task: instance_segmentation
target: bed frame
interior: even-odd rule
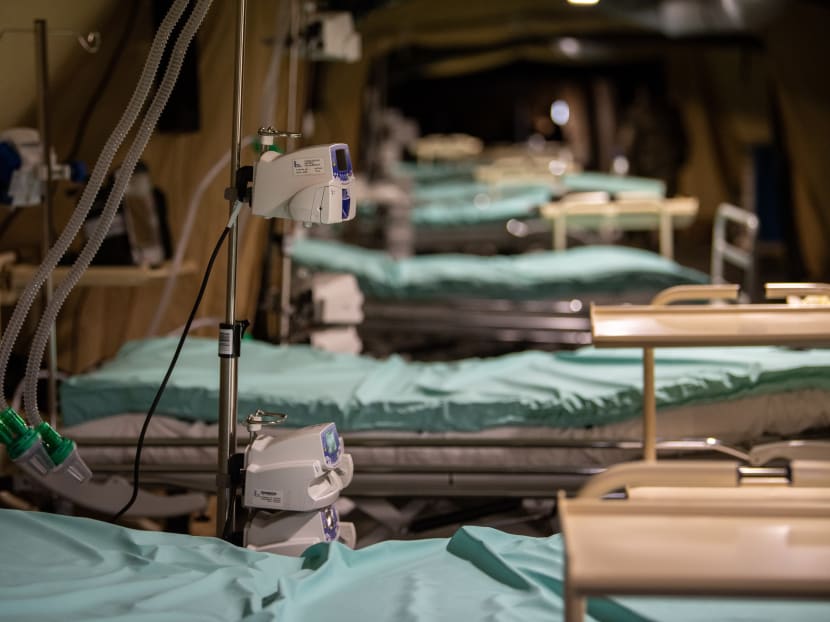
[[[560,492],[559,507],[565,546],[565,621],[574,622],[584,620],[587,596],[616,595],[829,599],[830,591],[830,462],[792,459],[786,467],[760,469],[727,462],[639,462],[617,465],[589,481],[576,498],[568,499]],[[619,489],[628,490],[625,501],[605,502],[602,497]]]

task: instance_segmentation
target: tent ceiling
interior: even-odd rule
[[[571,5],[565,0],[516,0],[506,3],[502,0],[478,0],[474,3],[458,0],[361,0],[354,2],[343,0],[330,0],[329,8],[351,10],[357,14],[360,28],[365,38],[384,50],[411,44],[442,46],[451,41],[458,46],[491,44],[535,34],[572,34],[587,35],[607,32],[665,36],[670,37],[726,36],[757,31],[775,19],[788,4],[786,0],[616,0],[601,0],[596,6],[580,7]]]

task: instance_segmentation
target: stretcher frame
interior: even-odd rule
[[[573,500],[560,491],[558,502],[565,549],[565,622],[584,620],[587,596],[614,595],[830,599],[830,460],[794,460],[780,468],[753,468],[729,462],[638,462],[616,465],[591,480]],[[601,498],[623,487],[627,500],[605,501]]]
[[[567,249],[567,236],[569,228],[588,229],[600,231],[659,231],[659,253],[669,259],[674,259],[674,229],[685,228],[693,222],[697,215],[699,203],[698,199],[690,197],[662,198],[656,197],[619,198],[613,201],[581,200],[578,193],[575,198],[565,197],[559,201],[546,204],[540,208],[540,214],[552,223],[552,246],[554,250],[561,251]]]
[[[830,345],[830,306],[740,305],[705,308],[656,306],[591,308],[595,347],[643,346],[644,406],[643,427],[644,461],[616,465],[590,480],[574,500],[559,492],[559,509],[565,544],[565,621],[576,622],[584,619],[587,595],[635,595],[806,598],[830,599],[830,458],[830,442],[816,447],[794,444],[758,448],[755,462],[807,453],[809,460],[792,460],[786,469],[763,468],[757,473],[772,495],[755,486],[744,486],[745,467],[729,462],[656,462],[656,412],[654,394],[654,347],[778,345],[785,346]],[[767,299],[830,294],[830,284],[771,283],[766,286]],[[602,497],[621,488],[628,490],[627,501],[614,503],[602,502]],[[662,302],[684,298],[693,287],[664,292]],[[705,494],[710,487],[735,489],[726,496]],[[720,298],[737,298],[737,293],[721,285]],[[820,488],[820,493],[793,494],[790,489]],[[644,487],[663,492],[649,495],[638,492]],[[691,494],[678,494],[677,486],[696,490]],[[626,547],[619,547],[623,529]]]

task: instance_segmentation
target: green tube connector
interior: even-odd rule
[[[75,448],[75,443],[70,439],[64,438],[58,433],[46,422],[41,422],[36,428],[49,455],[53,462],[56,466],[62,464]]]
[[[255,139],[252,143],[252,148],[255,153],[260,155],[268,151],[274,151],[282,155],[284,154],[284,150],[275,144],[264,144],[261,140]]]
[[[38,442],[38,434],[34,429],[30,428],[20,415],[10,407],[0,413],[0,442],[6,445],[10,459],[15,460],[27,452],[34,444]]]

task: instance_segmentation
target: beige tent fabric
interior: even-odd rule
[[[830,42],[827,35],[827,27],[830,22],[830,7],[795,2],[770,29],[766,36],[769,64],[780,103],[793,180],[795,211],[797,231],[809,277],[813,279],[830,279],[830,253],[827,241],[830,237],[830,176],[826,173],[830,162],[830,83],[827,78],[827,60],[830,56]]]
[[[190,196],[205,172],[231,147],[233,69],[235,29],[235,2],[215,0],[198,36],[201,101],[201,131],[191,134],[155,134],[143,155],[155,183],[166,195],[173,242],[177,242]],[[133,288],[77,288],[64,306],[58,324],[59,367],[71,373],[86,369],[113,355],[126,340],[143,337],[160,298],[163,283]],[[228,202],[222,197],[229,178],[229,170],[219,175],[205,194],[186,256],[198,265],[197,273],[179,278],[174,298],[161,329],[163,333],[183,324],[192,305],[209,255],[228,218]],[[149,3],[143,3],[138,26],[118,68],[116,76],[102,98],[82,147],[81,157],[92,165],[100,148],[122,112],[130,96],[153,36]],[[274,32],[276,1],[250,0],[245,66],[243,134],[255,133],[260,119],[261,88],[272,50],[266,40]],[[69,105],[55,106],[54,120],[56,149],[63,156],[72,137],[80,110],[90,96],[89,85],[96,83],[106,61],[105,56],[91,64],[82,65],[53,83],[53,92]],[[253,320],[267,223],[251,217],[240,240],[236,318]],[[226,251],[219,255],[198,317],[223,317],[225,307]],[[28,247],[30,255],[39,244],[39,217],[33,212],[7,240],[9,244]],[[282,70],[276,119],[279,125],[285,122],[287,66],[286,53]],[[59,227],[65,222],[75,202],[63,199],[59,191],[56,220]],[[120,32],[124,4],[114,0],[111,32]],[[251,164],[255,155],[251,147],[243,151],[242,164]],[[28,346],[23,335],[18,349],[24,354]],[[216,334],[213,328],[202,333]]]
[[[700,237],[709,235],[709,229],[716,207],[722,202],[740,203],[743,193],[744,173],[751,146],[771,141],[766,70],[763,57],[759,51],[744,51],[734,48],[702,49],[698,47],[676,49],[667,59],[667,69],[669,96],[682,112],[689,144],[688,161],[681,172],[680,193],[699,197],[701,206],[694,232]]]

